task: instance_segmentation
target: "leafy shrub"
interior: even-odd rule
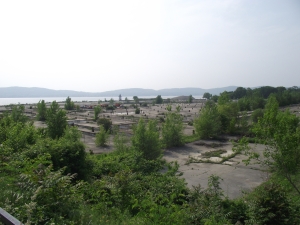
[[[108,138],[108,134],[107,132],[101,124],[100,127],[100,131],[96,134],[96,138],[95,142],[96,146],[100,146],[103,147],[107,145]]]
[[[160,146],[159,138],[159,134],[157,131],[157,125],[155,121],[154,120],[150,120],[147,125],[145,123],[143,119],[140,119],[138,124],[134,129],[134,133],[132,139],[132,145],[135,150],[142,153],[143,157],[146,159],[150,160],[154,160],[160,157],[162,153]]]
[[[196,132],[199,136],[201,138],[209,138],[214,137],[221,133],[221,127],[222,125],[219,113],[216,106],[213,102],[207,102],[205,107],[202,111],[198,118],[195,119],[193,124],[195,128]]]
[[[106,107],[106,110],[115,110],[115,106],[111,105],[110,105]]]
[[[70,100],[72,99],[68,96],[66,100],[65,107],[66,110],[71,110],[75,109],[75,105],[73,101]]]
[[[135,110],[135,114],[140,114],[140,108],[136,108]]]
[[[11,202],[6,205],[6,209],[11,213],[27,224],[73,224],[72,220],[76,221],[75,216],[81,214],[79,209],[83,199],[79,191],[79,189],[82,184],[81,182],[75,185],[72,184],[72,180],[74,179],[74,175],[62,175],[62,170],[53,172],[50,167],[46,168],[40,167],[36,169],[34,174],[28,175],[22,175],[19,184],[23,194],[18,198],[22,199],[23,203],[17,201]],[[14,205],[18,203],[21,205]]]
[[[248,213],[250,218],[248,222],[251,224],[264,224],[269,225],[284,224],[288,225],[289,224],[299,224],[295,221],[298,220],[299,223],[299,216],[293,215],[291,208],[291,205],[287,197],[285,192],[281,186],[272,182],[267,182],[259,187],[252,193],[249,205],[249,209]]]
[[[112,123],[110,119],[104,118],[100,118],[97,120],[97,124],[103,126],[103,128],[104,128],[106,132],[110,131],[112,127]]]
[[[252,121],[256,123],[258,122],[259,118],[262,118],[264,114],[264,113],[263,109],[258,109],[254,110],[251,117],[252,117]]]
[[[53,169],[58,170],[64,167],[64,172],[67,174],[76,174],[78,179],[87,179],[90,168],[91,170],[91,165],[87,157],[87,153],[86,153],[84,144],[80,140],[80,132],[74,127],[67,130],[65,135],[61,139],[57,140],[52,140],[44,141],[44,146],[43,147],[39,145],[35,148],[45,148],[44,152],[49,152],[51,156],[51,160],[53,164]]]
[[[117,133],[114,138],[114,144],[115,150],[121,152],[130,150],[129,149],[129,148],[127,144],[128,140],[124,134],[122,133]]]
[[[184,144],[183,135],[183,120],[180,114],[176,112],[172,113],[173,112],[169,112],[166,116],[165,122],[162,127],[162,140],[163,144],[167,147],[177,146],[181,146]]]

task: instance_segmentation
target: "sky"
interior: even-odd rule
[[[139,0],[85,1],[69,0],[33,1],[29,0],[11,1],[0,1],[0,87],[20,86],[25,87],[40,87],[58,90],[69,90],[98,92],[128,88],[144,88],[155,89],[193,87],[209,89],[218,87],[233,86],[254,87],[267,85],[274,86],[300,86],[300,0],[292,0],[158,0],[145,1]]]

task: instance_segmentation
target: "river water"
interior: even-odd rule
[[[20,104],[32,104],[37,103],[41,100],[45,100],[45,102],[50,102],[54,101],[54,100],[58,102],[62,102],[66,100],[66,97],[45,97],[41,98],[0,98],[0,105]],[[108,102],[111,98],[114,99],[116,101],[120,100],[118,99],[120,98],[115,96],[113,97],[71,97],[71,100],[75,102],[92,101],[98,101],[100,100],[105,101],[105,98]],[[138,96],[140,100],[141,99],[146,98],[148,98],[146,99],[158,97],[156,96]],[[178,96],[162,96],[163,99],[172,98]],[[197,99],[203,98],[202,97],[202,96],[192,96]],[[133,97],[128,97],[127,96],[128,100],[133,100]],[[126,97],[122,97],[123,101],[125,98]]]

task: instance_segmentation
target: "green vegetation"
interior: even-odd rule
[[[263,117],[266,104],[267,98],[273,96],[277,101],[279,106],[285,106],[291,104],[300,103],[300,89],[297,87],[288,88],[280,87],[275,88],[273,87],[266,86],[254,89],[239,87],[234,92],[227,92],[225,91],[218,96],[216,95],[212,96],[208,93],[205,93],[205,97],[213,101],[206,101],[206,105],[200,113],[199,117],[194,121],[194,126],[197,133],[200,138],[215,138],[221,134],[240,135],[244,135],[253,137],[254,134],[252,128],[251,122],[256,123]],[[250,117],[247,112],[251,110],[254,110]],[[212,102],[218,103],[215,107]]]
[[[114,105],[110,105],[106,107],[106,110],[111,110],[111,111],[115,110],[115,106]]]
[[[140,108],[136,108],[135,110],[135,114],[140,114]]]
[[[112,97],[109,101],[110,105],[113,106],[115,101],[114,100]]]
[[[75,109],[75,105],[73,101],[70,100],[72,99],[68,96],[66,100],[65,107],[66,110],[74,110]]]
[[[154,160],[160,157],[162,153],[160,144],[159,139],[159,134],[157,131],[157,125],[155,121],[154,120],[150,120],[147,125],[145,123],[142,117],[139,121],[138,125],[134,128],[134,134],[132,138],[132,145],[134,149],[138,152],[140,152],[143,157],[144,158],[148,160]]]
[[[259,119],[263,117],[264,112],[263,109],[257,109],[253,111],[252,116],[252,121],[255,123],[257,123]]]
[[[216,150],[203,153],[202,156],[205,158],[216,157],[220,157],[222,153],[223,154],[227,152],[228,151],[221,149],[217,150]]]
[[[205,98],[209,100],[212,96],[213,95],[207,92],[206,91],[203,95],[203,98]]]
[[[136,105],[139,103],[139,98],[137,96],[133,96],[133,99]]]
[[[207,103],[194,123],[196,134],[187,137],[182,134],[183,125],[179,105],[174,112],[168,111],[160,133],[156,121],[145,122],[142,118],[134,129],[131,140],[123,134],[116,131],[114,138],[115,152],[99,154],[87,154],[85,146],[80,140],[81,135],[76,127],[67,127],[65,111],[54,101],[46,112],[47,129],[36,129],[24,114],[24,106],[17,106],[0,118],[0,206],[25,224],[66,224],[70,225],[91,224],[196,224],[204,225],[215,224],[300,224],[300,144],[299,118],[287,110],[283,112],[278,107],[289,102],[300,102],[298,88],[265,88],[253,89],[240,88],[231,93],[223,93]],[[225,197],[220,185],[222,179],[216,175],[209,176],[207,189],[197,186],[189,189],[184,180],[180,178],[178,162],[168,163],[162,159],[162,147],[178,146],[202,138],[218,138],[218,134],[231,134],[248,135],[236,144],[234,155],[244,151],[249,157],[247,163],[256,160],[266,166],[272,174],[268,180],[258,187],[239,198],[231,200]],[[98,118],[97,122],[101,126],[96,138],[101,146],[107,144],[108,133],[111,129],[111,121],[105,118]],[[207,157],[220,156],[224,151],[219,143],[199,141],[194,144],[209,145],[216,150],[203,154]],[[267,145],[262,158],[251,150],[247,142],[251,139]],[[258,108],[249,116],[238,101],[243,98],[247,104],[243,107]]]
[[[46,116],[47,110],[46,105],[44,100],[40,101],[37,104],[37,120],[41,121],[45,121],[46,120]]]
[[[110,119],[104,118],[98,118],[97,123],[99,125],[104,127],[102,128],[104,128],[106,132],[110,132],[112,127],[112,121]]]
[[[115,149],[115,151],[122,152],[124,152],[129,151],[130,147],[129,149],[128,143],[128,139],[123,133],[119,133],[119,132],[115,134],[113,141]]]
[[[100,105],[98,105],[94,107],[94,121],[97,121],[99,115],[102,111],[102,109]]]
[[[95,142],[96,146],[100,146],[103,147],[107,145],[109,135],[107,130],[103,127],[105,126],[100,125],[100,130],[96,135],[96,137]]]
[[[16,105],[18,106],[13,106],[12,109],[11,116],[12,120],[16,122],[24,123],[29,120],[28,119],[24,114],[25,110],[25,107],[22,105]]]
[[[161,95],[158,95],[155,99],[155,104],[162,104],[163,103],[163,99],[162,99]]]
[[[260,162],[269,167],[275,172],[287,179],[300,196],[300,188],[293,179],[293,175],[294,175],[300,172],[300,129],[299,125],[300,119],[288,110],[281,112],[278,107],[278,103],[275,97],[272,94],[268,99],[263,117],[259,119],[257,123],[255,123],[252,129],[257,139],[263,140],[266,147],[264,154],[264,160]],[[249,163],[251,159],[255,159],[259,160],[259,155],[251,150],[247,144],[245,139],[240,141],[240,149],[243,149],[249,157],[247,162]]]
[[[125,103],[128,104],[129,102],[128,98],[126,96],[125,98]]]
[[[218,112],[217,107],[213,101],[208,101],[202,111],[198,118],[194,120],[194,125],[196,132],[200,138],[209,138],[214,137],[220,134],[221,128],[221,123],[220,116]]]
[[[196,134],[192,134],[194,135],[183,135],[184,144],[185,143],[189,143],[199,140],[199,136]]]
[[[166,110],[170,112],[171,110],[172,112],[172,105],[167,105]]]
[[[193,102],[193,98],[191,94],[190,96],[189,94],[188,103],[192,103]]]
[[[168,112],[166,115],[165,121],[162,126],[162,143],[163,143],[165,147],[181,146],[184,144],[183,133],[183,120],[181,115],[177,112]]]
[[[62,137],[64,133],[64,131],[67,125],[67,121],[66,113],[64,110],[60,109],[58,103],[55,102],[57,101],[53,101],[48,110],[47,108],[47,114],[46,119],[47,117],[46,123],[48,128],[48,132],[49,136],[53,139]]]

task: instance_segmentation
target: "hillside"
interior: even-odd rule
[[[159,90],[136,88],[122,89],[103,92],[84,92],[68,90],[54,90],[45,88],[31,87],[33,88],[23,87],[4,87],[0,88],[0,98],[24,98],[47,97],[64,97],[68,96],[73,97],[108,97],[117,96],[120,94],[123,96],[154,96],[158,95],[167,96],[178,96],[185,95],[185,96],[189,95],[200,96],[207,92],[214,94],[219,94],[224,91],[233,91],[238,87],[234,86],[227,86],[229,87],[215,88],[211,89],[193,88],[179,88],[163,89]]]

